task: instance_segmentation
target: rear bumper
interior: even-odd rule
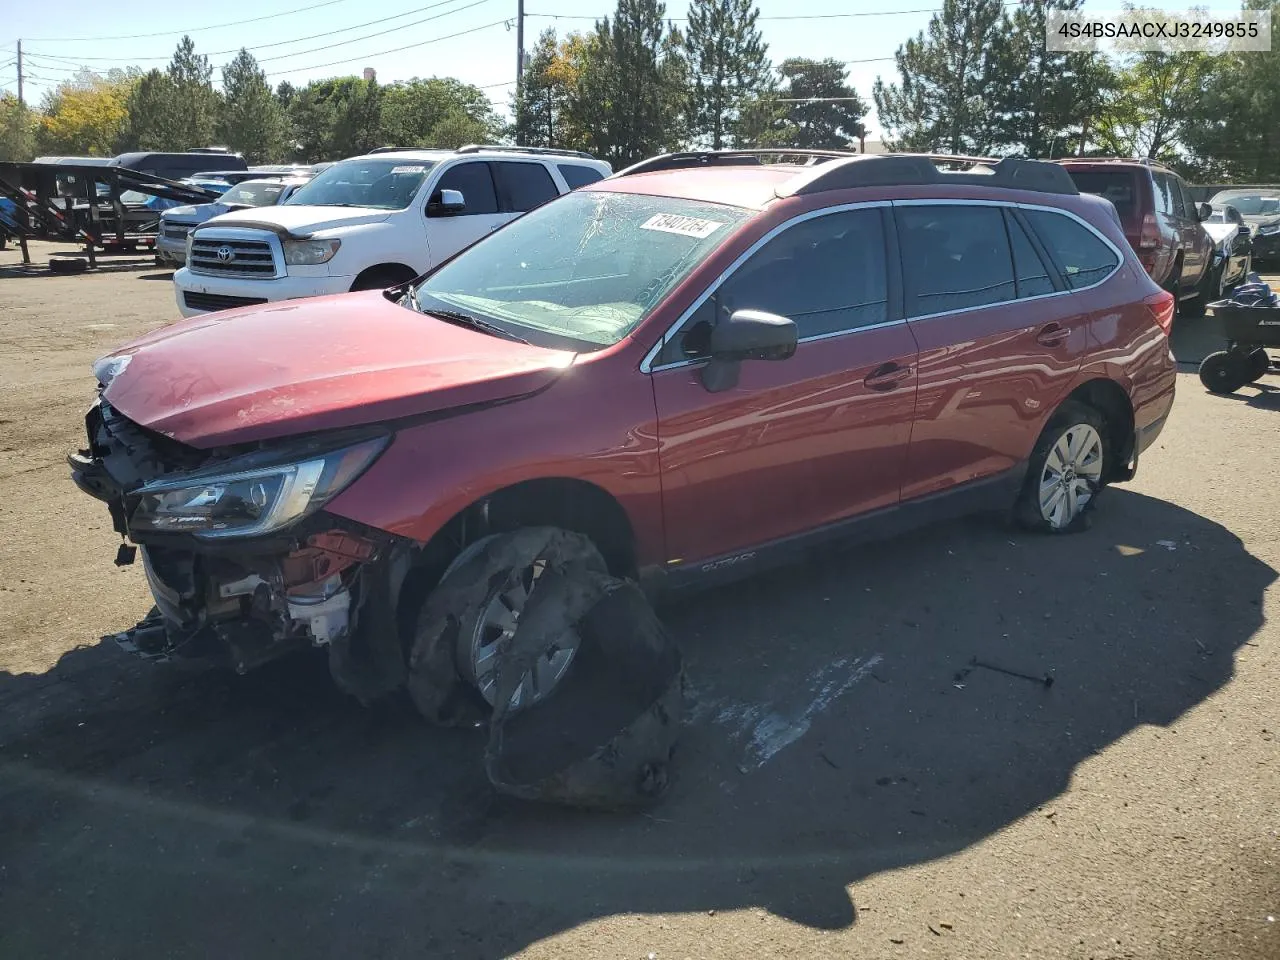
[[[258,280],[193,274],[186,266],[174,274],[175,294],[179,311],[187,317],[229,307],[326,295],[347,292],[354,280],[350,276],[287,276],[269,280]],[[195,295],[189,305],[186,294],[189,292]]]

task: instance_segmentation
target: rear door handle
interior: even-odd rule
[[[907,366],[902,366],[891,362],[882,365],[874,370],[864,378],[864,384],[871,389],[883,391],[893,389],[913,375],[912,369]]]
[[[1070,337],[1070,330],[1060,324],[1054,322],[1046,325],[1039,330],[1036,335],[1036,341],[1043,346],[1059,346]]]

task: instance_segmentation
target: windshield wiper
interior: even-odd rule
[[[412,301],[417,309],[427,314],[458,325],[467,326],[480,331],[517,342],[526,344],[530,342],[489,321],[464,313],[446,310],[431,309],[423,310],[416,306],[417,302],[416,291],[414,291]]]

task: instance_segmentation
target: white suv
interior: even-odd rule
[[[583,153],[527,148],[469,146],[453,151],[410,150],[380,152],[335,163],[293,194],[283,205],[230,212],[211,219],[188,234],[187,265],[174,275],[178,307],[184,316],[264,302],[388,287],[416,277],[531,208],[575,188],[611,175],[610,166]]]

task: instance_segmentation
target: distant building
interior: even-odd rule
[[[861,152],[868,154],[884,154],[888,152],[881,140],[877,139],[866,139],[863,143],[863,148]]]
[[[363,70],[363,77],[365,81],[376,81],[376,69],[369,67],[365,67]]]

